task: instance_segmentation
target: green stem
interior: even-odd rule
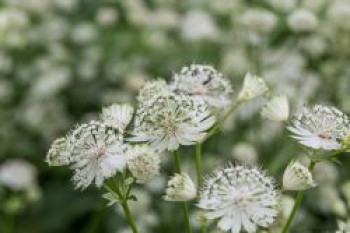
[[[244,102],[237,100],[233,102],[233,103],[227,112],[219,119],[217,123],[208,133],[202,140],[200,143],[203,143],[205,141],[214,134],[221,129],[224,123],[227,119],[234,111],[238,109],[238,107]]]
[[[287,233],[295,216],[298,209],[300,208],[304,194],[304,191],[306,190],[302,190],[297,193],[296,200],[294,204],[293,208],[289,216],[287,221],[282,230],[281,233]],[[316,163],[316,162],[312,160],[310,163],[308,168],[311,173],[313,169]]]
[[[183,219],[186,225],[187,231],[188,233],[192,233],[192,228],[190,222],[188,207],[188,206],[187,202],[182,202]],[[178,150],[174,152],[174,164],[175,172],[180,174],[181,173],[180,156],[179,150]]]
[[[203,177],[202,172],[203,174],[202,165],[202,145],[203,144],[199,143],[197,144],[196,145],[196,169],[197,183],[198,191],[201,188],[203,180]]]
[[[6,220],[4,221],[6,221],[4,225],[4,233],[12,233],[13,231],[14,225],[15,215],[10,213],[9,215],[8,213]]]
[[[125,215],[133,232],[134,233],[138,233],[138,230],[134,220],[130,211],[129,207],[127,203],[127,201],[125,201],[121,203],[121,205],[123,209]]]
[[[133,233],[138,233],[138,230],[132,215],[130,211],[129,207],[127,203],[127,196],[125,200],[123,196],[120,192],[118,186],[114,187],[116,188],[116,191],[115,191],[106,184],[104,184],[104,188],[110,193],[112,194],[112,195],[121,206],[124,212],[125,217],[126,217],[130,227],[132,229]]]

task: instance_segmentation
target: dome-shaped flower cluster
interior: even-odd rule
[[[222,74],[212,67],[207,65],[201,65],[193,64],[187,67],[183,67],[180,73],[176,73],[173,77],[170,86],[171,90],[175,92],[198,97],[203,100],[207,103],[212,106],[219,107],[223,107],[227,106],[230,102],[231,98],[230,97],[233,91],[230,83]]]
[[[279,194],[275,187],[275,181],[264,172],[255,167],[229,165],[228,167],[216,170],[204,183],[204,185],[200,193],[200,197],[198,207],[205,210],[205,216],[209,219],[218,219],[218,227],[224,231],[230,231],[233,233],[238,233],[243,229],[247,232],[251,233],[257,231],[258,226],[267,227],[273,223],[278,213],[278,207]]]
[[[292,121],[292,126],[287,128],[294,134],[293,138],[297,139],[300,143],[306,146],[315,149],[334,150],[341,149],[343,141],[350,132],[350,122],[347,116],[341,111],[334,107],[329,107],[320,105],[316,105],[311,108],[303,107],[300,112],[295,115]]]
[[[215,117],[211,116],[211,113],[206,104],[201,100],[180,94],[176,94],[169,92],[159,92],[159,93],[148,99],[144,102],[140,102],[139,106],[137,110],[132,134],[133,136],[130,140],[137,142],[147,142],[154,148],[159,151],[167,150],[172,151],[178,149],[180,145],[191,145],[195,144],[204,138],[206,132],[215,122]]]

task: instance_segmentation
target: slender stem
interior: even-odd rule
[[[121,203],[121,205],[123,209],[125,215],[133,232],[134,233],[138,233],[138,230],[134,220],[130,211],[129,207],[127,203],[127,201],[125,201]]]
[[[130,227],[132,229],[133,233],[138,233],[138,230],[132,215],[129,208],[128,203],[127,205],[127,197],[125,197],[126,199],[124,199],[123,195],[121,194],[118,186],[114,187],[116,188],[116,191],[115,191],[106,184],[104,184],[104,188],[110,193],[112,194],[112,195],[121,206],[124,212],[125,216],[126,217]]]
[[[300,208],[304,194],[304,190],[297,192],[296,200],[294,204],[293,208],[289,216],[287,221],[282,230],[281,233],[287,233],[295,216],[298,209]],[[316,163],[316,162],[312,160],[310,163],[308,168],[310,172],[312,171]]]
[[[231,106],[227,112],[219,119],[217,123],[208,133],[202,140],[201,143],[202,143],[208,139],[208,138],[214,134],[219,130],[221,129],[224,123],[231,114],[232,113],[236,110],[237,110],[239,106],[244,102],[237,100],[231,105]]]
[[[12,213],[8,214],[6,220],[4,221],[6,221],[4,225],[4,233],[12,233],[13,231],[14,226],[15,214],[10,214]]]
[[[197,183],[198,191],[201,188],[203,180],[203,177],[202,172],[203,174],[202,165],[202,145],[203,144],[199,143],[197,144],[196,145],[196,169]]]
[[[188,206],[187,202],[182,202],[183,219],[186,225],[187,231],[188,233],[192,233],[192,228],[190,222],[188,207]],[[174,152],[174,164],[175,172],[180,173],[181,173],[180,156],[180,154],[178,150]]]

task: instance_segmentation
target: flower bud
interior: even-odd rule
[[[283,185],[284,189],[289,190],[295,191],[300,190],[304,190],[313,187],[317,186],[316,185],[310,172],[306,167],[299,162],[295,161],[292,161],[288,166],[285,171],[283,177]]]
[[[261,78],[257,76],[253,76],[249,73],[248,72],[245,76],[244,80],[243,87],[238,96],[238,100],[243,101],[248,101],[253,99],[265,93],[268,89],[268,88],[264,80]]]
[[[266,103],[261,112],[262,117],[263,117],[270,120],[277,121],[285,121],[288,119],[289,115],[289,105],[287,97],[283,95],[276,95],[278,96],[274,96]]]
[[[187,174],[175,174],[168,182],[168,186],[166,189],[166,194],[163,198],[167,201],[188,201],[194,199],[196,196],[196,189],[195,185],[191,179]]]

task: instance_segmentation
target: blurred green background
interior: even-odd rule
[[[184,65],[199,63],[213,65],[232,81],[234,89],[238,92],[244,75],[247,71],[258,74],[264,78],[274,92],[286,94],[290,99],[293,109],[303,104],[322,103],[334,105],[350,114],[350,1],[344,0],[125,0],[0,0],[0,212],[0,227],[13,224],[12,233],[72,233],[129,232],[123,217],[115,208],[106,208],[107,201],[100,198],[101,191],[91,188],[84,192],[76,191],[70,181],[71,172],[65,168],[49,168],[44,161],[47,150],[54,139],[63,135],[77,123],[94,118],[103,106],[116,102],[126,102],[135,104],[137,91],[148,80],[159,78],[168,79]],[[209,170],[228,161],[237,161],[247,163],[258,161],[280,181],[283,170],[291,158],[302,155],[302,150],[290,139],[283,125],[262,120],[258,113],[262,103],[259,99],[242,107],[236,115],[230,118],[224,128],[224,132],[204,145],[205,171]],[[347,219],[350,201],[349,168],[350,159],[342,156],[340,164],[322,164],[315,169],[320,188],[308,192],[303,210],[298,218],[294,232],[335,232],[337,219]],[[182,232],[181,211],[176,204],[160,201],[167,176],[171,174],[168,155],[164,155],[163,174],[145,187],[141,185],[136,192],[139,202],[133,203],[132,209],[143,232],[168,233]],[[29,163],[34,178],[32,187],[25,190],[14,190],[1,183],[1,169],[14,159]],[[182,152],[188,173],[192,171],[194,148],[186,148]],[[13,179],[21,179],[21,173],[15,173]],[[195,223],[196,214],[194,210],[193,219]]]

